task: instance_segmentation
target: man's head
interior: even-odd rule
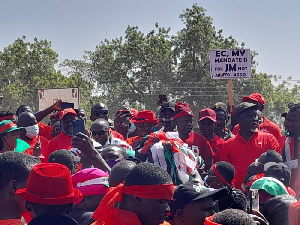
[[[24,112],[20,114],[18,118],[17,125],[20,127],[24,127],[26,131],[25,135],[29,138],[31,139],[36,137],[39,133],[39,129],[37,120],[33,113],[29,112]],[[22,133],[21,135],[23,135]]]
[[[133,212],[137,214],[142,224],[147,225],[157,225],[163,222],[169,209],[168,202],[171,198],[173,191],[172,179],[171,178],[167,171],[153,164],[147,163],[139,163],[127,174],[125,180],[124,184],[124,188],[130,189],[134,186],[138,186],[142,189],[148,189],[148,194],[147,198],[142,197],[138,197],[139,194],[131,191],[124,193],[120,204],[120,208],[126,209]],[[147,186],[151,187],[150,190]],[[143,192],[142,195],[146,195]]]
[[[81,192],[73,187],[72,184],[71,175],[69,169],[65,166],[61,164],[55,163],[41,163],[34,166],[31,171],[28,180],[27,187],[17,190],[16,194],[26,200],[26,207],[28,211],[30,211],[32,217],[34,218],[41,215],[66,215],[71,212],[74,206],[75,201],[82,196]]]
[[[206,109],[203,109],[199,112],[198,123],[200,130],[200,134],[201,134],[209,140],[210,140],[214,137],[215,133],[216,123],[217,122],[216,115],[215,111],[209,108],[204,108]]]
[[[77,117],[80,119],[84,120],[86,124],[87,120],[87,114],[85,110],[81,108],[78,109],[75,109],[76,114],[77,112]]]
[[[118,145],[110,145],[106,147],[101,151],[101,155],[102,157],[111,168],[115,167],[113,166],[120,162],[126,160],[127,156],[126,151],[125,149]]]
[[[132,161],[126,160],[118,163],[112,168],[108,179],[109,185],[109,187],[115,187],[117,186],[125,180],[125,178],[129,171],[131,171],[136,165],[136,163]]]
[[[220,137],[223,138],[225,135],[225,131],[226,125],[228,121],[229,117],[228,114],[228,110],[227,105],[221,102],[217,102],[212,108],[215,111],[216,115],[217,123],[215,129],[216,134]]]
[[[56,121],[52,126],[51,135],[52,139],[61,133],[62,130],[60,121]]]
[[[68,108],[61,111],[59,111],[59,117],[62,130],[62,132],[68,136],[72,137],[73,135],[73,121],[77,120],[77,113],[72,108]]]
[[[286,117],[286,127],[288,131],[290,136],[295,137],[299,137],[300,135],[300,104],[289,104],[289,110]]]
[[[15,191],[22,188],[25,188],[27,184],[27,180],[29,176],[32,166],[37,163],[36,158],[28,155],[12,151],[5,152],[0,155],[0,192],[1,204],[5,204],[10,213],[17,215],[21,218],[21,214],[26,211],[25,206],[25,200],[21,199],[19,196],[15,195]]]
[[[130,119],[133,117],[131,108],[124,106],[117,111],[117,112],[115,116],[114,125],[115,130],[120,133],[124,136],[127,137],[129,129],[131,125]]]
[[[154,128],[155,126],[158,122],[158,120],[153,112],[149,110],[145,110],[143,111],[139,111],[136,117],[132,119],[132,121],[135,125],[137,128],[138,136],[140,137],[144,137],[147,135],[148,135],[154,131]]]
[[[232,188],[228,188],[228,195],[224,198],[223,198],[218,201],[219,209],[221,211],[225,210],[226,209],[237,209],[241,210],[246,211],[248,205],[247,200],[247,198],[243,192],[239,189],[238,189],[231,187]]]
[[[166,102],[162,104],[159,110],[159,115],[162,121],[163,126],[164,126],[166,131],[173,131],[175,127],[174,122],[175,107],[175,103],[173,102]]]
[[[174,118],[175,124],[180,135],[180,136],[184,136],[187,137],[192,130],[193,126],[193,116],[194,116],[192,111],[189,107],[189,104],[187,103],[177,102],[177,103],[175,106],[175,113]]]
[[[71,174],[74,174],[78,169],[78,164],[80,161],[80,157],[74,155],[71,151],[63,149],[61,150],[57,150],[51,153],[48,158],[48,162],[51,163],[58,163],[64,165],[69,169]]]
[[[265,98],[259,93],[255,92],[251,94],[251,95],[243,97],[242,102],[246,102],[256,104],[259,111],[263,111],[265,103]]]
[[[249,131],[254,132],[256,131],[258,127],[258,123],[257,106],[256,104],[246,102],[242,102],[236,109],[235,112],[235,116],[237,119],[240,126],[240,130],[243,131]]]
[[[99,118],[93,122],[91,126],[90,131],[92,135],[93,139],[102,145],[104,145],[109,141],[110,133],[109,128],[109,124],[107,120],[102,118]]]
[[[102,119],[108,120],[109,113],[108,109],[106,105],[102,103],[98,103],[93,106],[92,105],[90,118],[92,122],[93,121],[94,121],[99,118],[104,118]]]
[[[206,181],[209,187],[216,189],[222,188],[223,187],[227,185],[231,185],[234,177],[235,175],[235,169],[233,165],[227,162],[223,161],[220,161],[213,165],[209,171],[209,173]]]
[[[215,190],[213,191],[203,186],[196,181],[189,181],[185,183],[178,186],[175,190],[173,197],[174,201],[170,203],[173,217],[176,224],[181,225],[203,225],[206,217],[213,215],[215,212],[217,204],[217,200],[222,198],[227,195],[227,190],[223,189]]]
[[[206,220],[208,225],[210,221],[214,223],[212,224],[219,225],[239,225],[243,224],[252,225],[256,225],[256,223],[254,219],[248,214],[245,212],[241,210],[235,209],[226,209],[226,210],[219,212],[212,216],[207,218]]]
[[[20,105],[16,111],[16,116],[18,116],[22,113],[25,112],[29,112],[33,113],[33,112],[30,106],[26,105],[21,105],[21,107]]]
[[[13,112],[7,111],[0,111],[0,122],[4,120],[10,120],[15,123],[16,123],[17,119],[17,118]]]
[[[100,202],[104,196],[109,187],[108,184],[108,174],[101,170],[96,168],[87,168],[82,170],[81,170],[76,173],[72,175],[72,179],[73,187],[76,188],[81,191],[83,197],[75,201],[75,205],[78,205],[75,207],[81,208],[85,210],[90,212],[94,212],[97,208]]]
[[[267,177],[272,177],[277,179],[282,182],[285,186],[289,187],[290,186],[291,172],[290,168],[286,165],[283,163],[279,163],[269,162],[264,165],[265,175]]]
[[[17,143],[16,139],[20,137],[19,136],[20,132],[24,129],[21,127],[17,127],[17,125],[10,120],[2,120],[4,121],[0,121],[0,151],[11,151],[15,150]]]

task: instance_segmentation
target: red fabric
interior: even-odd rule
[[[27,225],[19,219],[7,219],[5,220],[0,220],[0,225]]]
[[[49,155],[53,152],[57,150],[66,149],[66,150],[70,150],[72,147],[72,137],[68,136],[62,132],[53,139],[51,141],[49,144],[48,151],[45,155],[45,158],[48,159]]]
[[[59,118],[60,121],[66,114],[72,114],[77,116],[77,114],[74,109],[70,108],[66,108],[68,109],[65,109],[61,111],[58,112]]]
[[[162,199],[171,200],[174,192],[174,188],[173,184],[148,185],[135,185],[124,187],[124,186],[123,182],[116,187],[110,188],[100,203],[93,215],[93,218],[98,221],[102,221],[105,217],[106,214],[114,207],[115,203],[121,201],[123,193],[131,195],[142,198],[153,199]]]
[[[286,189],[290,196],[291,195],[293,196],[296,197],[296,193],[295,192],[292,188],[288,187],[286,187]]]
[[[263,123],[259,125],[259,130],[263,132],[270,133],[278,140],[282,137],[281,131],[278,125],[268,119],[264,116],[263,117]],[[240,129],[239,124],[237,124],[232,131],[233,134],[236,135],[237,135]]]
[[[175,106],[175,114],[173,118],[174,120],[185,116],[192,116],[192,117],[194,116],[192,110],[190,108],[188,103],[178,102],[177,102]]]
[[[230,183],[223,178],[223,177],[218,171],[216,167],[216,164],[213,164],[211,168],[213,173],[218,177],[223,184],[227,185]]]
[[[14,115],[6,115],[8,116],[4,116],[0,117],[0,122],[4,120],[12,120],[10,121],[16,120],[16,116]]]
[[[53,140],[52,139],[51,133],[53,128],[53,127],[47,125],[43,123],[39,122],[38,124],[39,128],[39,135],[45,138],[49,141]]]
[[[209,141],[208,141],[214,153],[213,158],[213,163],[215,163],[219,161],[220,161],[220,155],[223,148],[223,146],[225,142],[225,140],[216,135],[215,134],[214,138]]]
[[[290,205],[289,212],[288,211],[289,221],[289,225],[299,225],[300,223],[300,201],[298,201]]]
[[[123,135],[122,135],[118,132],[111,129],[109,129],[111,134],[112,134],[113,137],[120,139],[124,141],[125,141]]]
[[[18,126],[14,123],[12,122],[10,123],[9,123],[1,127],[0,128],[0,133],[1,133],[9,129],[9,128],[16,127]]]
[[[213,222],[213,219],[214,215],[210,216],[205,218],[205,222],[204,225],[223,225],[221,224],[220,224]]]
[[[190,132],[189,137],[186,139],[182,139],[183,142],[188,145],[188,148],[192,150],[194,154],[198,156],[198,155],[202,157],[203,159],[212,158],[214,154],[212,149],[209,143],[205,137],[199,134],[195,134],[194,132]]]
[[[213,122],[217,122],[216,115],[216,114],[214,110],[209,108],[204,108],[206,109],[203,109],[199,112],[198,121],[202,121],[200,120],[207,118],[213,121]]]
[[[142,140],[142,137],[135,136],[127,139],[126,138],[126,142],[130,145],[133,146],[134,142],[137,140]]]
[[[246,102],[249,98],[250,99],[254,101],[256,101],[263,105],[265,105],[265,98],[259,93],[255,92],[251,94],[251,95],[243,97],[242,102]]]
[[[22,216],[24,221],[25,220],[26,223],[29,223],[32,219],[31,215],[29,211],[24,211],[26,212],[23,212]]]
[[[268,150],[274,150],[280,153],[279,146],[278,142],[273,135],[259,131],[254,132],[249,141],[245,141],[243,137],[239,134],[225,142],[223,146],[223,151],[222,149],[220,160],[222,161],[226,161],[230,163],[235,167],[236,173],[235,178],[236,180],[234,184],[236,188],[242,189],[241,185],[243,184],[245,176],[247,172],[248,166],[257,159],[260,155]]]
[[[38,140],[39,139],[40,139],[41,147],[41,151],[38,157],[40,158],[40,159],[43,163],[48,162],[48,158],[44,157],[47,155],[49,145],[49,141],[45,138],[41,136],[37,136],[37,137],[31,140],[27,141],[26,141],[30,146],[30,148],[24,151],[24,153],[29,155],[33,155],[33,149],[35,146]]]
[[[157,124],[158,122],[158,120],[155,115],[151,110],[146,110],[138,112],[137,116],[131,119],[131,122],[134,123],[152,123]]]

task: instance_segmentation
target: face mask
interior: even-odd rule
[[[111,161],[106,161],[106,162],[110,167],[111,168],[115,165],[121,161],[122,160],[109,160]]]
[[[133,124],[135,123],[131,123],[131,125],[128,131],[129,134],[134,133],[136,129],[135,125]]]
[[[26,133],[25,135],[30,138],[35,138],[39,133],[39,128],[37,123],[36,125],[25,127]]]

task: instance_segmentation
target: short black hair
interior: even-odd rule
[[[28,224],[29,225],[55,225],[78,225],[78,223],[73,219],[69,217],[61,215],[45,215],[43,216],[38,216],[32,219]]]
[[[66,214],[67,209],[73,209],[74,207],[74,203],[70,203],[61,205],[51,205],[39,204],[31,202],[29,203],[32,205],[32,209],[35,213],[37,216],[52,215],[62,215]],[[29,202],[28,200],[27,202]]]
[[[104,126],[109,128],[109,124],[108,120],[107,120],[103,118],[99,118],[97,119],[94,121],[92,121],[94,122],[90,125],[93,126],[93,124],[100,124],[101,126],[105,125]]]
[[[225,103],[221,102],[218,102],[214,104],[213,107],[210,108],[212,109],[216,112],[217,111],[223,111],[225,113],[226,119],[228,116],[228,107]]]
[[[118,152],[119,152],[124,156],[125,160],[128,156],[126,152],[126,149],[120,146],[121,145],[111,144],[113,145],[109,145],[102,149],[104,150],[101,151],[101,155],[102,154],[106,152],[118,150]]]
[[[63,149],[59,150],[57,150],[51,153],[48,158],[48,162],[51,163],[58,163],[64,165],[71,171],[74,169],[74,159],[71,154],[72,154],[69,150]]]
[[[283,162],[282,156],[277,152],[274,150],[267,150],[267,151],[261,154],[258,160],[258,162],[262,163],[273,162],[280,163],[278,162]]]
[[[118,163],[114,166],[112,168],[108,179],[110,188],[111,187],[115,187],[124,181],[126,176],[130,170],[131,171],[136,165],[136,163],[132,161],[125,160]]]
[[[19,112],[22,108],[27,107],[32,108],[30,106],[26,105],[22,105],[18,107],[16,111],[16,115],[18,116],[23,112]]]
[[[14,113],[10,111],[0,111],[0,117],[9,116],[10,115],[14,115]]]
[[[36,164],[37,162],[36,158],[22,153],[20,153],[13,151],[9,151],[1,154],[0,155],[0,190],[6,187],[11,180],[15,180],[18,182],[22,182],[27,180],[29,176],[32,166]]]
[[[166,170],[165,170],[160,167],[150,163],[144,162],[136,165],[126,176],[124,186],[139,185],[150,185],[165,184],[172,183],[172,179]]]
[[[227,209],[225,210],[215,214],[212,221],[223,225],[239,225],[243,224],[252,225],[256,225],[255,221],[251,217],[250,215],[249,215],[245,212],[241,210],[235,209]]]
[[[245,195],[241,190],[231,187],[227,187],[228,191],[228,195],[226,197],[219,200],[219,210],[222,211],[226,209],[233,209],[246,210],[247,206],[247,199]]]
[[[235,175],[235,169],[233,165],[227,162],[223,161],[220,161],[216,163],[216,169],[228,183],[231,183]]]

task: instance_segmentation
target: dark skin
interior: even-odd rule
[[[290,109],[286,117],[285,124],[286,127],[288,131],[290,136],[295,137],[299,137],[300,135],[300,110],[298,110]]]
[[[123,161],[126,160],[126,155],[125,150],[121,147],[113,146],[109,146],[104,149],[103,150],[101,153],[102,158],[106,161],[110,161],[117,160]]]
[[[213,139],[215,135],[215,131],[216,123],[210,119],[209,118],[205,118],[203,119],[199,121],[198,120],[198,124],[200,129],[200,134],[207,138],[208,141],[209,139],[209,141]]]
[[[171,108],[167,108],[165,109],[160,112],[160,116],[162,119],[162,123],[164,127],[164,132],[172,132],[174,131],[176,127],[174,121],[175,120],[169,121],[168,122],[163,120],[163,118],[170,118],[174,117],[174,110],[170,109]]]
[[[36,118],[33,113],[29,112],[24,112],[18,117],[17,126],[22,127],[26,127],[36,125],[38,123]],[[32,140],[32,139],[26,136],[25,131],[20,133],[20,138],[25,141],[27,141]]]
[[[140,137],[146,137],[144,136],[148,135],[154,131],[155,124],[153,123],[137,123],[136,125],[139,138]]]
[[[61,126],[62,130],[65,134],[69,136],[73,136],[73,127],[72,122],[78,119],[76,115],[69,113],[67,113],[61,120]]]
[[[179,136],[181,139],[185,139],[189,137],[189,135],[192,130],[193,126],[192,121],[193,123],[193,117],[191,116],[183,116],[185,117],[181,117],[175,120],[175,122],[179,135]]]
[[[90,120],[93,121],[94,121],[99,118],[104,118],[102,119],[108,120],[108,109],[106,105],[102,103],[98,103],[94,105],[91,109],[91,113]]]
[[[56,103],[49,107],[36,113],[35,112],[35,116],[38,122],[39,122],[43,119],[48,115],[55,111],[59,111],[62,110],[60,106],[62,102],[62,100],[58,100]]]
[[[93,123],[91,126],[90,130],[92,134],[93,139],[102,145],[106,145],[105,144],[109,139],[110,137],[109,126],[107,122],[108,121],[100,121],[97,123]]]
[[[246,110],[240,115],[239,114],[238,120],[240,127],[240,134],[246,141],[250,141],[249,140],[257,128],[258,126],[258,119],[257,110],[254,108],[250,108]]]
[[[128,137],[128,131],[130,126],[130,122],[127,117],[116,117],[114,121],[114,125],[115,131],[119,132],[124,138],[126,140]]]
[[[264,109],[264,105],[263,105],[257,101],[251,99],[247,99],[246,103],[247,102],[252,103],[257,105],[258,106],[258,110],[262,112]]]
[[[217,110],[219,111],[215,111],[216,113],[217,122],[216,125],[215,129],[216,135],[217,135],[221,138],[224,138],[225,134],[225,128],[228,121],[228,117],[227,117],[225,112],[223,111]]]

